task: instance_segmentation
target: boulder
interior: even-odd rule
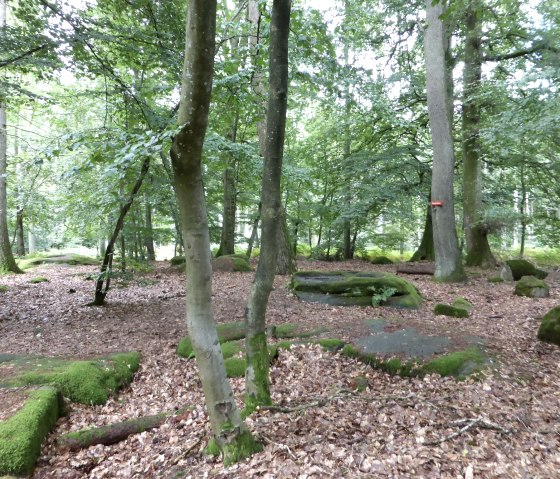
[[[238,255],[226,255],[213,259],[212,264],[213,271],[238,272],[248,272],[253,271],[247,260],[244,256]]]
[[[516,281],[520,280],[523,276],[534,276],[539,279],[545,279],[548,274],[546,271],[536,268],[533,264],[528,261],[521,259],[515,259],[513,260],[509,260],[505,263],[511,270],[513,278]],[[507,281],[506,277],[503,279]]]
[[[506,264],[504,264],[501,269],[500,272],[499,278],[503,281],[507,282],[511,282],[514,281],[514,278],[512,270],[510,266]]]
[[[326,304],[349,306],[386,306],[399,308],[416,309],[421,305],[421,296],[413,284],[393,274],[378,272],[369,273],[346,271],[303,271],[293,274],[291,288],[299,299]]]
[[[540,340],[560,346],[560,306],[556,306],[545,315],[542,320],[538,332],[538,337]]]
[[[467,310],[460,307],[454,307],[454,306],[441,303],[437,303],[434,309],[434,315],[442,315],[459,318],[464,318],[469,316],[469,312]]]
[[[517,283],[515,287],[514,294],[519,296],[523,296],[535,298],[544,298],[549,296],[549,287],[544,281],[533,276],[523,276]]]

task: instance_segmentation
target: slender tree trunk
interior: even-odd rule
[[[96,282],[96,286],[94,299],[91,305],[98,306],[103,305],[110,286],[110,278],[111,268],[116,241],[123,228],[125,217],[131,207],[136,196],[142,185],[144,179],[148,172],[150,164],[150,157],[146,157],[143,162],[139,176],[128,198],[120,209],[119,215],[112,234],[108,242],[102,264],[100,274]],[[125,262],[125,251],[123,247],[123,254],[122,261]]]
[[[235,254],[235,231],[236,221],[237,199],[236,172],[235,159],[230,158],[223,174],[223,185],[224,189],[223,198],[223,220],[220,246],[218,251],[217,256]]]
[[[450,73],[446,63],[446,52],[449,42],[441,16],[445,12],[442,3],[434,4],[431,0],[427,0],[427,27],[425,33],[425,50],[428,110],[433,149],[432,202],[441,202],[441,206],[432,206],[432,217],[434,232],[434,243],[436,255],[436,268],[434,279],[444,282],[457,282],[465,279],[456,233],[453,186],[454,168],[455,161],[451,128],[452,120],[449,106],[451,102],[448,89]]]
[[[269,88],[266,131],[267,133],[261,194],[262,210],[262,229],[261,252],[257,269],[247,305],[246,314],[247,331],[246,344],[247,364],[245,398],[246,409],[250,411],[260,404],[271,404],[268,369],[269,361],[265,330],[265,314],[276,271],[278,254],[277,231],[279,225],[281,196],[280,191],[281,171],[285,133],[288,87],[288,41],[291,5],[291,0],[274,0],[273,4],[270,35]]]
[[[251,258],[252,252],[254,245],[258,240],[258,226],[260,221],[261,215],[261,203],[259,202],[257,214],[253,221],[251,235],[249,240],[247,249],[246,256],[248,260]]]
[[[521,182],[521,196],[519,202],[519,211],[521,218],[520,241],[520,245],[519,258],[523,258],[524,256],[527,232],[527,218],[526,214],[527,192],[525,177],[524,166],[522,165],[520,170]]]
[[[156,257],[155,252],[153,233],[152,212],[152,206],[149,200],[146,199],[145,206],[145,242],[147,261],[155,261]]]
[[[24,231],[24,225],[23,223],[24,213],[22,208],[18,206],[16,214],[16,252],[18,256],[25,256]]]
[[[481,43],[482,31],[480,19],[482,7],[479,0],[469,0],[467,4],[464,23],[466,28],[464,63],[464,93],[462,117],[463,151],[463,222],[467,253],[465,262],[469,266],[479,266],[485,268],[490,268],[496,266],[496,261],[492,254],[487,237],[488,232],[487,228],[482,222],[482,205],[481,196],[482,184],[479,131],[480,112],[479,101],[476,96],[480,88],[482,73],[482,60]]]
[[[215,45],[216,0],[192,0],[188,2],[185,41],[185,55],[182,78],[181,99],[178,115],[181,129],[173,140],[171,152],[174,174],[174,183],[181,215],[186,255],[187,297],[187,326],[194,350],[215,442],[221,451],[226,465],[250,455],[260,448],[241,419],[227,376],[223,358],[217,335],[212,308],[212,271],[207,212],[202,181],[202,150],[207,127],[212,85]]]

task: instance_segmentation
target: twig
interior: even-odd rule
[[[437,445],[455,438],[463,434],[474,427],[479,427],[481,428],[495,430],[503,434],[508,434],[512,432],[512,430],[506,429],[499,425],[491,422],[481,417],[471,419],[464,419],[453,421],[450,425],[459,426],[464,425],[461,429],[451,434],[439,439],[425,442],[422,444],[427,445]]]
[[[297,457],[286,444],[278,443],[273,441],[269,438],[265,436],[261,436],[267,443],[275,445],[281,448],[281,449],[285,449],[293,459],[297,459]]]

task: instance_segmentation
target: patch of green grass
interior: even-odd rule
[[[318,344],[322,347],[328,351],[337,351],[341,349],[346,345],[345,341],[335,338],[329,338],[325,339],[321,339],[317,340],[317,344]]]
[[[222,353],[225,360],[226,359],[234,356],[243,350],[242,343],[241,345],[239,341],[229,341],[221,344]]]
[[[32,473],[39,455],[42,441],[47,434],[51,430],[59,416],[59,398],[56,390],[52,388],[42,388],[31,392],[23,407],[15,414],[5,421],[0,421],[0,475],[11,474],[20,476]]]
[[[8,291],[9,289],[9,287],[5,285],[0,285],[0,293],[4,293]]]
[[[48,278],[41,276],[37,276],[39,277],[35,277],[29,280],[28,283],[32,284],[36,284],[45,282],[49,282]]]
[[[489,277],[487,280],[488,283],[503,283],[504,281],[504,279],[499,276],[495,276],[493,277]]]

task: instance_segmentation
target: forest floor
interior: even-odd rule
[[[241,463],[225,468],[219,460],[202,454],[210,433],[195,362],[179,358],[174,352],[179,340],[186,335],[184,274],[160,262],[154,270],[109,291],[106,307],[86,307],[93,297],[94,284],[83,279],[94,267],[53,265],[41,266],[24,275],[0,276],[0,284],[10,286],[8,291],[0,294],[0,353],[85,357],[130,350],[142,351],[142,363],[133,383],[105,405],[93,407],[73,405],[70,414],[62,418],[43,446],[34,478],[324,478],[328,477],[409,478],[560,478],[560,348],[537,341],[536,334],[542,315],[560,303],[560,280],[556,273],[546,280],[552,288],[550,298],[532,299],[514,296],[512,283],[490,284],[485,279],[496,274],[471,270],[467,284],[437,284],[428,276],[407,276],[425,297],[422,309],[414,311],[367,307],[339,307],[301,302],[287,289],[288,277],[277,277],[267,316],[268,324],[302,323],[311,328],[328,328],[323,336],[351,340],[368,333],[366,319],[397,318],[422,330],[425,334],[478,336],[484,338],[487,352],[497,361],[494,367],[485,369],[481,378],[463,381],[432,375],[421,378],[403,378],[389,375],[340,354],[326,352],[317,345],[297,345],[281,352],[271,368],[271,387],[274,403],[288,407],[303,406],[292,412],[255,411],[246,421],[251,431],[264,445],[264,451]],[[94,446],[73,454],[59,450],[54,441],[61,433],[187,407],[192,409],[155,430],[138,434],[112,446]],[[214,310],[217,323],[242,320],[253,273],[214,272]],[[452,302],[459,294],[475,305],[469,318],[459,319],[433,315],[435,302]],[[299,269],[338,269],[394,272],[394,266],[373,266],[364,262],[325,263],[301,261]],[[19,407],[7,397],[0,398],[0,416]],[[243,399],[243,379],[231,380],[240,407]],[[367,388],[360,392],[351,390],[357,376],[367,377]],[[49,282],[34,284],[27,283],[35,274],[47,277]]]

